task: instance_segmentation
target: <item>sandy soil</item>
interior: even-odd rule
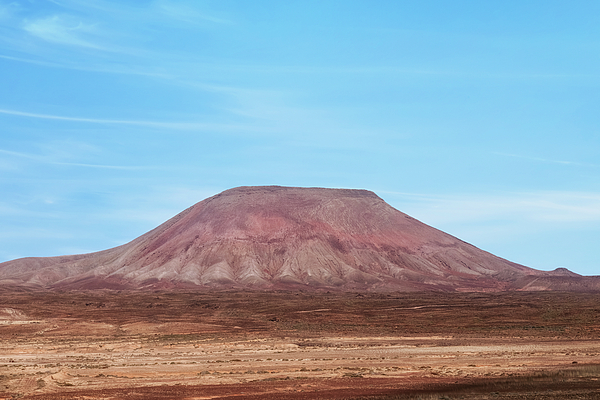
[[[421,398],[600,399],[600,296],[596,294],[534,293],[474,294],[397,293],[381,294],[278,292],[230,292],[208,293],[160,292],[70,292],[60,293],[13,292],[0,294],[0,398],[49,399],[116,399],[123,398],[188,399],[367,398]]]

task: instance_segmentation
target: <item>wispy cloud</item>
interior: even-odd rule
[[[55,62],[46,61],[29,58],[0,55],[0,59],[36,65],[53,68],[58,68],[82,71],[112,74],[133,75],[157,78],[168,79],[172,80],[175,76],[169,73],[152,71],[152,67],[147,66],[127,65],[120,65],[96,64],[88,61],[84,63],[78,62],[74,60],[59,60]]]
[[[157,0],[131,5],[120,2],[111,2],[100,0],[51,0],[51,2],[60,7],[67,10],[74,10],[78,12],[102,13],[115,18],[131,19],[137,15],[140,20],[148,20],[157,18],[156,13],[162,16],[166,15],[177,20],[193,22],[200,20],[209,21],[214,23],[227,24],[233,23],[230,19],[219,17],[201,8],[203,2],[195,1],[173,0]]]
[[[49,67],[62,67],[62,65],[45,61],[36,60],[27,58],[20,57],[16,57],[4,55],[0,55],[1,60],[2,59],[19,62],[32,64],[44,66]]]
[[[585,251],[586,243],[592,243],[597,236],[600,223],[600,192],[554,191],[537,191],[537,192],[441,195],[406,193],[381,192],[382,197],[386,198],[391,205],[424,222],[495,254],[535,268],[552,269],[560,265],[574,268],[578,273],[598,275],[597,260],[593,255],[597,248],[590,248],[592,255],[588,260],[573,252]],[[558,245],[556,249],[550,246]]]
[[[0,109],[0,114],[11,115],[21,117],[42,119],[73,122],[78,122],[96,124],[125,125],[140,126],[152,128],[159,128],[169,130],[189,130],[196,131],[200,130],[219,131],[260,131],[259,127],[254,128],[246,124],[224,124],[214,123],[192,122],[173,122],[141,120],[97,119],[99,118],[73,117],[25,112],[16,110]]]
[[[58,165],[70,166],[79,167],[101,169],[125,170],[146,170],[153,169],[156,167],[140,166],[130,166],[114,165],[94,164],[80,163],[58,162],[54,162],[51,164]]]
[[[127,170],[146,170],[151,169],[154,167],[142,166],[129,166],[117,165],[97,164],[83,163],[58,161],[49,156],[31,154],[0,149],[0,154],[30,160],[38,163],[42,163],[52,165],[57,165],[78,167],[100,169]]]
[[[555,191],[517,192],[491,194],[433,195],[382,191],[382,195],[389,196],[392,204],[397,204],[398,208],[430,224],[438,225],[462,223],[466,224],[481,223],[487,223],[491,221],[518,222],[528,222],[544,226],[548,224],[569,224],[592,223],[600,222],[600,193],[590,192]]]
[[[37,159],[35,156],[24,153],[6,150],[0,149],[0,154],[3,154],[16,157],[23,158],[33,159]]]
[[[67,15],[54,15],[33,20],[25,21],[23,29],[32,35],[48,42],[64,45],[77,46],[105,50],[104,47],[92,42],[89,38],[90,35],[95,33],[96,29],[94,25],[84,23],[78,18]]]
[[[1,38],[14,51],[40,56],[47,58],[52,57],[55,63],[69,67],[77,62],[92,66],[96,70],[113,70],[115,65],[122,64],[130,66],[134,64],[152,66],[158,61],[172,58],[173,47],[148,46],[148,41],[156,31],[156,24],[164,25],[179,14],[183,18],[218,21],[219,20],[198,12],[195,7],[177,3],[165,2],[161,9],[153,3],[135,4],[91,0],[87,1],[66,0],[64,1],[49,1],[44,8],[34,10],[34,6],[20,6],[20,12],[10,13],[10,21],[6,23],[11,33],[10,38],[6,37]],[[83,50],[99,51],[90,59],[91,51],[85,52],[86,58],[77,57],[76,53],[65,52]],[[44,41],[47,46],[40,46],[31,40],[33,38]],[[169,25],[175,27],[182,23],[179,19]],[[107,58],[107,53],[114,53],[118,58]]]
[[[0,109],[0,113],[10,115],[32,118],[64,121],[77,122],[82,122],[102,124],[113,124],[136,125],[142,125],[146,126],[158,124],[163,127],[164,123],[149,121],[125,120],[102,119],[78,117],[71,117],[55,115],[33,113],[14,110]]]
[[[584,163],[562,160],[555,160],[544,158],[538,157],[526,156],[515,154],[496,152],[492,153],[501,156],[522,159],[537,162],[566,165],[576,166],[595,167],[599,167],[596,164]]]

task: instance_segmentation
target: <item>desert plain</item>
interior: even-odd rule
[[[31,291],[20,289],[0,290],[0,399],[370,399],[600,399],[600,294],[594,293],[529,292],[471,293],[417,292],[363,293],[291,290],[271,291],[111,291]]]

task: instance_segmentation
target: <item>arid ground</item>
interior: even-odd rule
[[[131,292],[101,291],[79,292],[0,291],[0,398],[45,399],[484,399],[600,399],[600,294],[542,292],[472,293],[358,293],[230,291],[212,292]]]

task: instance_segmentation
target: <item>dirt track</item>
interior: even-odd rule
[[[358,294],[287,292],[274,293],[258,292],[187,293],[177,292],[136,293],[132,292],[40,293],[2,293],[0,300],[0,398],[74,399],[167,398],[207,399],[212,398],[356,398],[362,396],[383,396],[387,398],[536,398],[600,398],[600,300],[598,294],[524,293],[492,294]]]

